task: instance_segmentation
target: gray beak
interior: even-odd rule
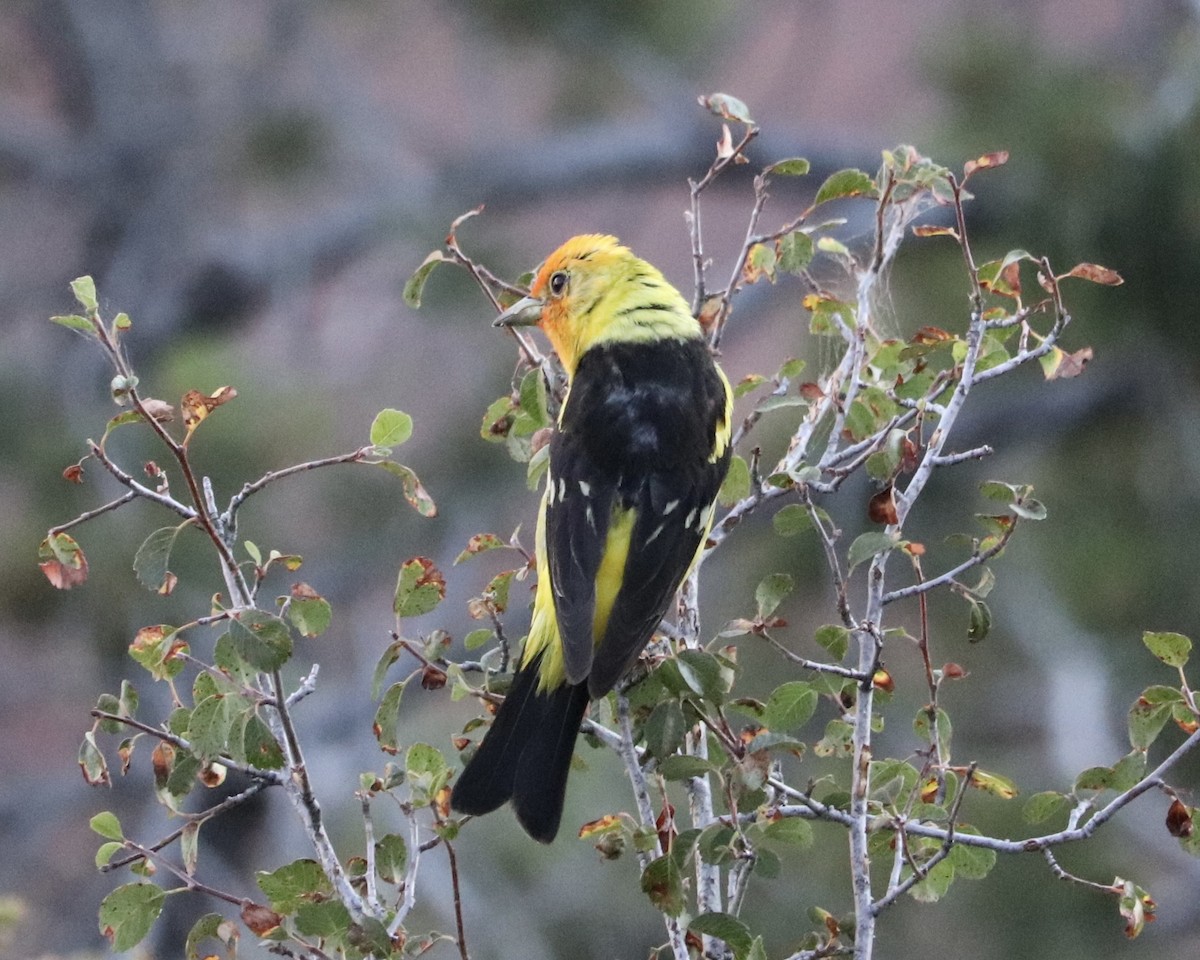
[[[540,300],[530,297],[524,297],[513,304],[496,317],[493,323],[493,327],[506,327],[535,325],[539,322],[544,304]]]

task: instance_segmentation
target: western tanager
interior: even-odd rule
[[[567,372],[569,388],[552,441],[536,536],[537,584],[531,627],[509,692],[484,739],[453,788],[451,807],[467,815],[488,813],[510,799],[519,822],[537,841],[550,842],[558,831],[574,742],[589,700],[604,696],[637,660],[702,547],[711,527],[715,499],[730,461],[732,395],[727,379],[713,360],[701,328],[681,294],[654,268],[610,236],[582,235],[567,241],[540,266],[529,293],[498,316],[496,325],[537,325],[544,331]]]

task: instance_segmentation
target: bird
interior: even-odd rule
[[[657,269],[609,235],[589,234],[570,238],[539,266],[528,293],[495,318],[498,327],[537,326],[544,332],[567,374],[567,391],[552,439],[536,534],[536,586],[531,624],[511,686],[491,725],[452,788],[450,806],[460,814],[483,815],[510,801],[519,824],[536,840],[549,844],[559,831],[574,744],[589,702],[605,696],[634,665],[701,552],[711,529],[716,499],[731,459],[732,390],[686,300]]]

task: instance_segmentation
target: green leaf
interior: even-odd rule
[[[713,114],[724,119],[737,121],[749,126],[753,126],[754,122],[750,116],[747,105],[741,100],[734,96],[718,92],[713,94],[699,97],[699,102]]]
[[[808,174],[810,170],[810,162],[804,158],[797,157],[785,159],[771,163],[763,170],[764,174],[773,174],[787,176],[802,176]]]
[[[74,331],[79,332],[93,339],[98,339],[98,333],[92,321],[79,315],[57,315],[49,317],[51,321]]]
[[[997,855],[995,851],[985,848],[956,842],[947,858],[954,868],[954,877],[969,880],[984,879],[995,866]],[[960,828],[961,833],[968,832]]]
[[[763,384],[767,382],[766,378],[758,374],[749,374],[732,387],[735,399],[741,398]]]
[[[1143,642],[1153,655],[1168,666],[1178,668],[1185,666],[1188,660],[1191,648],[1191,642],[1189,638],[1179,633],[1167,632],[1152,632],[1148,631],[1143,634]]]
[[[381,453],[385,455],[393,448],[402,445],[412,436],[413,422],[411,416],[396,409],[386,408],[376,415],[370,429],[370,443]]]
[[[687,907],[680,868],[670,856],[664,856],[651,861],[643,872],[641,879],[641,888],[658,910],[669,916],[678,916]]]
[[[162,593],[170,592],[166,589],[172,579],[168,567],[169,558],[175,541],[180,532],[189,525],[189,520],[181,524],[157,529],[144,540],[136,552],[133,563],[133,568],[138,581],[150,590]]]
[[[1038,824],[1047,820],[1061,811],[1067,808],[1069,801],[1064,795],[1055,791],[1044,791],[1030,796],[1023,807],[1022,814],[1025,821],[1030,824]]]
[[[828,721],[823,737],[813,747],[814,753],[820,757],[846,757],[852,754],[853,725],[848,722],[838,719]]]
[[[395,755],[399,749],[397,729],[398,713],[406,681],[395,683],[388,688],[376,711],[373,724],[373,731],[381,749],[390,754]]]
[[[89,822],[90,828],[100,836],[113,841],[120,841],[124,839],[123,833],[118,818],[111,811],[103,811],[93,816]]]
[[[448,261],[447,256],[439,250],[433,250],[425,259],[404,285],[402,297],[409,307],[416,309],[421,306],[421,300],[424,286],[430,275],[439,263]]]
[[[494,630],[491,628],[479,628],[469,632],[464,638],[464,646],[467,651],[472,651],[485,645],[491,640],[494,635]]]
[[[248,706],[248,701],[238,695],[214,694],[201,701],[192,712],[189,724],[188,739],[195,754],[203,760],[212,760],[230,751],[230,741],[234,723]],[[238,744],[239,752],[242,744],[239,736]]]
[[[440,751],[428,744],[416,743],[411,746],[407,752],[405,760],[406,778],[411,788],[414,804],[419,806],[431,802],[450,779],[451,771]]]
[[[522,434],[529,434],[551,423],[548,405],[548,393],[545,379],[540,369],[532,369],[525,374],[518,389],[518,394],[521,417],[528,418],[528,424],[514,424],[515,429],[519,427]]]
[[[773,395],[763,398],[754,408],[756,413],[763,414],[782,409],[787,409],[799,407],[807,407],[808,403],[802,396],[784,395]]]
[[[236,925],[217,913],[208,913],[194,923],[188,934],[185,945],[186,960],[201,960],[200,944],[207,939],[215,939],[224,945],[231,960],[235,955],[236,943],[239,935]],[[207,960],[213,955],[205,951],[204,956]]]
[[[944,709],[938,707],[936,717],[936,732],[940,758],[943,763],[949,762],[950,756],[950,745],[952,730],[950,718]],[[929,711],[923,706],[917,713],[913,722],[914,732],[926,742],[933,743],[932,737]]]
[[[758,936],[754,940],[749,951],[747,953],[744,960],[767,960],[767,955],[762,937]]]
[[[810,530],[813,526],[810,514],[806,508],[799,504],[788,504],[776,512],[772,520],[774,530],[776,534],[786,537],[795,536]]]
[[[680,747],[688,727],[678,700],[671,699],[658,704],[644,724],[643,732],[647,749],[653,757],[662,759],[674,753]]]
[[[1134,749],[1145,750],[1152,745],[1171,716],[1171,705],[1163,703],[1150,703],[1144,697],[1135,702],[1128,715],[1128,725],[1130,744]]]
[[[350,925],[350,914],[341,900],[330,899],[318,901],[303,900],[296,908],[296,930],[307,936],[327,938],[346,933]]]
[[[853,169],[844,169],[829,176],[818,190],[813,203],[813,207],[834,199],[854,196],[879,197],[878,189],[873,178],[861,170]]]
[[[703,776],[716,771],[719,767],[711,761],[700,757],[685,755],[673,754],[662,760],[659,765],[658,772],[668,781],[681,781]]]
[[[897,537],[881,531],[869,531],[860,535],[851,543],[848,553],[848,572],[853,571],[858,565],[878,555],[894,549],[898,543]]]
[[[965,598],[970,602],[969,624],[967,634],[968,640],[973,643],[983,641],[990,631],[992,623],[992,616],[988,604],[969,596]]]
[[[954,878],[955,868],[949,857],[931,867],[924,878],[909,889],[909,894],[914,900],[924,903],[932,903],[941,899],[947,891]]]
[[[758,619],[763,620],[772,615],[784,598],[794,590],[794,581],[791,575],[784,573],[775,573],[767,576],[756,587],[755,595]]]
[[[252,708],[243,714],[244,722],[242,733],[242,755],[247,763],[262,769],[282,769],[285,764],[285,758],[280,745],[264,720],[258,714],[256,708]]]
[[[813,716],[817,703],[817,695],[811,684],[803,681],[790,681],[776,688],[770,695],[766,703],[763,720],[768,729],[777,732],[787,732],[802,726]]]
[[[1083,790],[1094,791],[1100,791],[1110,788],[1113,776],[1113,771],[1111,767],[1093,766],[1081,772],[1076,779],[1074,787],[1075,792]]]
[[[98,298],[93,278],[88,274],[72,280],[70,286],[77,301],[87,312],[92,313],[98,310]]]
[[[838,661],[844,659],[849,650],[850,631],[841,625],[822,625],[815,633],[815,641],[827,651]]]
[[[731,506],[750,494],[750,474],[748,464],[744,458],[735,454],[731,458],[728,472],[719,490],[717,499],[723,506]]]
[[[111,860],[116,853],[124,848],[124,843],[116,841],[109,841],[100,845],[95,855],[95,865],[98,870],[102,870]]]
[[[1117,791],[1122,792],[1134,786],[1145,776],[1147,764],[1146,752],[1141,750],[1133,750],[1114,765],[1112,769],[1112,777],[1110,783],[1110,788]]]
[[[480,434],[485,441],[495,443],[503,443],[511,428],[514,417],[512,402],[510,396],[504,396],[493,401],[485,412],[481,425]]]
[[[322,597],[293,597],[287,607],[287,618],[303,637],[313,638],[319,636],[327,630],[331,622],[332,612],[330,603]]]
[[[732,671],[715,655],[699,650],[681,650],[672,662],[690,690],[705,699],[718,703],[722,702],[732,685],[733,679]]]
[[[105,897],[99,908],[99,930],[111,943],[114,951],[121,952],[130,950],[142,941],[161,912],[165,899],[165,892],[157,885],[145,883],[131,883],[118,887]]]
[[[446,583],[443,576],[431,559],[424,557],[417,557],[409,560],[401,565],[394,597],[394,611],[397,617],[403,618],[421,615],[434,609],[445,596]]]
[[[1008,504],[1015,502],[1021,495],[1021,488],[1015,485],[1000,481],[989,480],[980,484],[980,491],[983,496],[989,499]]]
[[[766,823],[762,831],[764,839],[795,846],[806,848],[812,845],[814,837],[811,824],[806,820],[799,817],[783,817]]]
[[[694,918],[688,925],[688,930],[696,934],[713,937],[724,942],[733,950],[735,960],[742,960],[748,953],[751,948],[753,941],[749,927],[742,921],[728,913],[711,912],[702,914]]]
[[[375,846],[376,871],[379,877],[386,882],[398,885],[404,881],[407,862],[407,847],[405,839],[397,834],[387,834],[378,840]]]
[[[253,609],[240,611],[232,616],[228,633],[233,649],[239,657],[256,670],[269,672],[280,668],[290,659],[292,652],[292,638],[287,624],[281,618]]]
[[[272,872],[260,871],[257,875],[257,883],[275,910],[284,914],[293,913],[303,903],[313,898],[333,896],[332,885],[318,863],[311,859],[299,859]]]

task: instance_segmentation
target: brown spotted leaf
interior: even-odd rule
[[[180,407],[183,413],[183,421],[189,435],[213,410],[235,398],[237,394],[236,389],[231,386],[223,386],[207,396],[196,390],[190,390],[185,393],[180,402]]]

